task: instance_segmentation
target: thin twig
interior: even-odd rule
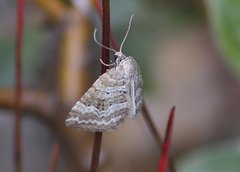
[[[15,73],[16,77],[15,96],[15,147],[14,152],[15,164],[16,172],[21,172],[22,170],[21,151],[21,107],[22,87],[22,47],[23,31],[24,11],[24,0],[18,0],[18,6],[17,21],[16,50],[16,60]]]
[[[51,118],[54,111],[57,105],[56,104],[56,99],[55,95],[50,93],[51,92],[45,92],[42,90],[24,90],[22,91],[21,100],[21,110],[22,112],[35,113],[39,113],[49,114],[48,117]],[[13,109],[15,106],[15,99],[14,90],[9,88],[3,89],[5,88],[1,88],[0,91],[0,107],[6,109]]]
[[[111,28],[110,30],[110,41],[112,46],[115,50],[119,50],[119,48],[116,42],[116,40],[112,33]],[[95,6],[97,11],[100,18],[102,19],[103,16],[101,8],[100,0],[95,0]]]
[[[89,171],[93,172],[96,172],[98,168],[99,159],[100,155],[101,145],[102,136],[102,132],[96,132],[95,134],[94,141],[94,145],[92,155],[91,166],[91,170]]]
[[[58,142],[54,143],[54,144],[52,148],[52,150],[49,161],[50,162],[49,165],[49,170],[47,171],[52,172],[56,172],[57,167],[57,163],[60,155],[60,146],[59,142]]]
[[[161,137],[156,128],[154,124],[147,108],[145,102],[143,104],[143,116],[144,120],[149,128],[150,131],[154,139],[156,144],[157,144],[157,147],[161,147],[162,141]]]
[[[102,21],[102,44],[107,47],[109,47],[110,43],[109,41],[110,39],[110,7],[110,1],[108,0],[103,0],[102,3],[103,14]],[[103,47],[102,48],[102,61],[107,64],[109,64],[109,50]],[[108,67],[102,64],[101,65],[101,74],[105,73],[108,68]]]
[[[108,47],[109,47],[110,41],[109,42],[110,38],[110,4],[109,0],[103,0],[102,3],[103,12],[102,23],[102,44]],[[93,150],[92,155],[91,168],[91,172],[96,172],[98,168],[100,154],[102,137],[102,132],[96,132],[95,135]],[[104,48],[102,48],[102,58],[101,58],[103,62],[108,64],[109,62],[109,50]],[[108,68],[108,67],[101,64],[101,74],[105,73]]]

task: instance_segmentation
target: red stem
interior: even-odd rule
[[[110,30],[110,40],[112,47],[116,50],[120,49],[119,48],[116,42],[115,38],[112,33],[111,28]],[[100,18],[102,19],[103,15],[102,13],[100,0],[95,0],[96,9]]]
[[[109,42],[110,34],[110,4],[109,0],[102,0],[102,6],[103,10],[102,23],[102,44],[108,47],[109,47],[110,41]],[[102,137],[102,132],[96,132],[95,135],[93,150],[92,155],[91,168],[91,172],[96,172],[98,167],[100,154]],[[109,50],[102,48],[102,58],[101,58],[103,62],[108,64],[109,62]],[[108,68],[102,64],[101,65],[101,74],[105,73]]]
[[[17,172],[21,172],[22,171],[21,152],[21,112],[22,108],[21,108],[22,88],[22,47],[24,18],[24,0],[18,0],[17,24],[16,43],[16,60],[15,73],[16,77],[15,94],[15,134],[15,146],[14,153],[15,163],[15,167]]]
[[[98,168],[99,159],[100,155],[101,146],[102,136],[102,132],[96,132],[95,135],[94,139],[94,143],[92,155],[91,166],[91,170],[89,171],[93,172],[96,172]]]
[[[110,43],[110,25],[110,5],[109,0],[102,0],[103,15],[102,20],[102,44],[106,46],[107,47],[109,47]],[[102,47],[102,61],[107,64],[109,64],[109,50],[105,48]],[[108,68],[108,67],[102,64],[101,65],[101,74],[105,73]]]
[[[143,102],[143,116],[144,120],[148,127],[158,147],[160,147],[162,143],[162,140],[160,134],[158,134],[158,132],[155,126],[151,117],[150,116],[147,108],[145,102]]]
[[[50,159],[49,162],[50,160],[49,167],[49,172],[56,172],[57,167],[57,163],[60,155],[60,146],[59,142],[58,142],[54,143],[54,144],[52,148]]]
[[[158,172],[166,172],[167,170],[169,156],[170,146],[170,142],[173,128],[173,124],[175,113],[175,108],[174,106],[171,110],[168,121],[164,142],[163,141],[161,155],[159,163],[159,168]]]

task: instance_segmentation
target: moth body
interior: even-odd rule
[[[110,69],[105,73],[98,78],[88,90],[80,99],[71,110],[65,122],[66,126],[71,127],[75,127],[90,131],[99,132],[113,130],[119,127],[125,119],[126,117],[133,118],[138,114],[141,109],[142,103],[142,87],[143,83],[141,74],[137,62],[131,57],[121,57],[121,59],[116,59],[119,60],[116,66]]]

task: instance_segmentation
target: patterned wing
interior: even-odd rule
[[[135,92],[134,93],[135,100],[134,100],[136,108],[136,112],[134,116],[130,116],[130,118],[133,118],[137,116],[137,114],[139,114],[142,108],[143,100],[143,81],[142,76],[140,72],[139,66],[137,66],[137,68],[134,74],[133,80],[134,86],[134,90],[131,90]]]
[[[129,112],[128,117],[133,118],[135,118],[142,108],[143,92],[143,82],[142,77],[139,66],[138,65],[134,58],[133,59],[130,55],[129,57],[126,57],[125,60],[122,61],[118,67],[119,69],[123,68],[125,72],[124,77],[125,75],[125,81],[128,94],[130,96],[129,107]]]
[[[129,97],[126,89],[123,71],[116,71],[116,68],[112,68],[98,78],[88,91],[84,94],[71,110],[66,120],[66,126],[71,127],[76,127],[84,129],[90,131],[105,131],[112,130],[120,126],[124,119],[128,115],[129,107]]]

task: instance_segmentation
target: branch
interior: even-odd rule
[[[51,154],[50,158],[49,162],[50,160],[49,167],[49,172],[56,172],[57,164],[59,158],[60,152],[60,146],[59,142],[55,142],[57,143],[53,143],[55,144],[53,145]]]
[[[143,107],[142,112],[143,110],[143,116],[144,120],[150,131],[158,147],[161,147],[162,141],[160,134],[159,135],[156,127],[153,122],[151,116],[150,118],[150,114],[144,101],[143,103]]]
[[[110,30],[110,39],[112,47],[116,50],[120,49],[119,48],[116,42],[116,40],[112,33],[111,28]],[[100,18],[102,19],[103,15],[102,13],[100,1],[99,0],[95,0],[95,7],[97,11]]]
[[[110,41],[109,43],[110,33],[110,1],[108,0],[103,0],[102,3],[103,12],[102,23],[102,27],[103,27],[102,31],[102,35],[103,39],[102,40],[102,44],[108,47],[109,47]],[[95,135],[93,151],[92,155],[91,168],[91,172],[96,172],[98,167],[100,152],[101,148],[102,132],[96,132]],[[109,50],[102,47],[102,61],[107,64],[109,63]],[[101,66],[101,74],[105,73],[107,69],[107,66],[104,66],[102,63]]]
[[[15,92],[15,127],[14,136],[15,142],[14,149],[15,167],[16,172],[21,172],[22,170],[22,159],[21,154],[22,150],[21,149],[21,117],[22,109],[21,105],[22,93],[22,49],[23,35],[24,15],[24,0],[18,0],[17,26],[16,45],[16,63],[15,70],[16,68],[15,75],[16,79]]]
[[[54,20],[60,20],[62,19],[64,15],[67,10],[67,7],[59,0],[33,0],[33,2],[35,2],[39,7],[43,9],[48,16]]]
[[[54,110],[56,106],[55,107],[56,98],[50,94],[46,92],[42,91],[32,90],[24,90],[22,94],[21,104],[23,112],[32,112],[36,113],[49,114],[49,118],[50,116],[50,115]],[[13,109],[15,105],[14,104],[15,99],[14,98],[14,90],[12,89],[0,89],[0,107],[7,109]]]

